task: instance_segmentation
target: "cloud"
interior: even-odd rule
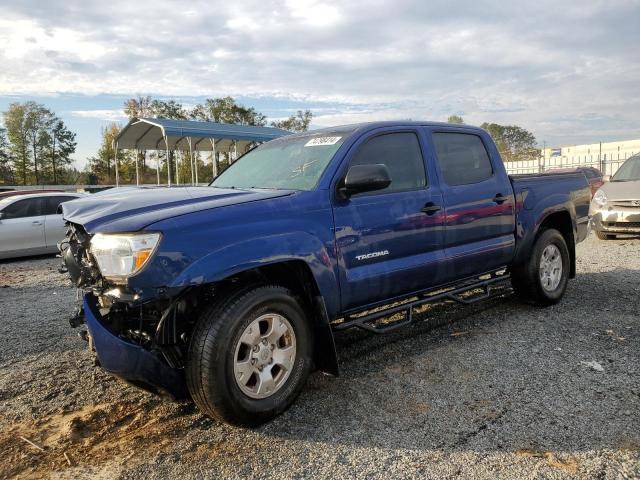
[[[337,111],[321,113],[317,123],[390,118],[443,119],[450,113],[462,114],[470,123],[489,121],[521,124],[551,142],[561,129],[563,137],[586,126],[583,119],[592,114],[607,113],[588,123],[591,132],[597,125],[609,132],[613,118],[628,131],[640,130],[638,84],[640,77],[638,60],[640,2],[636,0],[600,0],[578,3],[568,0],[529,2],[472,1],[366,0],[335,2],[316,0],[248,0],[229,2],[192,1],[187,9],[169,0],[158,0],[152,9],[125,0],[72,2],[65,0],[27,0],[5,4],[0,22],[0,95],[68,93],[179,96],[229,95],[328,105]],[[567,117],[574,120],[567,122],[553,120]]]
[[[334,25],[339,22],[341,15],[339,10],[336,6],[314,0],[287,0],[286,5],[289,10],[292,17],[296,19],[300,19],[304,23],[312,26],[321,27],[328,27]]]
[[[83,118],[96,119],[104,121],[116,122],[124,120],[127,118],[122,109],[98,109],[94,110],[75,110],[71,111],[71,116],[76,117]]]

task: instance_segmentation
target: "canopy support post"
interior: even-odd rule
[[[213,174],[212,181],[214,180],[217,175],[217,161],[216,156],[215,139],[211,138],[210,140],[212,148],[212,176]]]
[[[198,147],[200,143],[205,139],[201,138],[194,144],[195,154],[194,162],[195,166],[195,184],[197,185],[199,184],[198,171]]]
[[[181,150],[179,150],[179,144],[185,137],[183,136],[174,142],[174,154],[176,161],[175,179],[176,185],[180,185],[180,159],[184,160],[183,156],[184,152]]]
[[[191,137],[187,137],[187,140],[189,148],[189,154],[191,170],[191,174],[192,186],[195,185],[194,166],[193,158],[192,145],[192,141]]]
[[[140,150],[139,145],[140,141],[155,127],[151,124],[144,132],[141,136],[137,138],[135,142],[136,154],[136,183],[139,187],[138,159],[139,153],[143,153],[143,167],[147,166],[146,165],[146,150]],[[143,178],[144,176],[144,172],[145,168],[143,168]],[[158,185],[159,183],[159,172],[158,174]],[[157,142],[156,147],[157,149]]]
[[[166,135],[164,135],[164,138],[166,150],[166,156],[168,172],[168,177],[167,175],[168,183],[168,187],[171,187],[171,169],[169,152],[168,139]]]
[[[135,166],[136,174],[136,186],[139,186],[139,170],[138,161],[140,153],[140,151],[136,148]]]
[[[175,170],[175,181],[176,185],[180,185],[180,159],[181,153],[177,148],[177,144],[176,147],[174,151],[174,155],[176,163]]]
[[[157,182],[157,186],[160,186],[160,169],[159,146],[160,142],[163,140],[163,136],[156,142],[155,146],[156,156],[156,164]]]
[[[234,140],[234,162],[236,161],[238,157],[237,154],[237,142],[238,141]]]
[[[118,148],[118,143],[116,140],[114,143],[114,153],[115,171],[116,187],[120,186],[119,185],[119,180],[118,161],[118,154],[117,156]]]

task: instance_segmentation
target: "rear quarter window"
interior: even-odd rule
[[[45,197],[44,215],[54,215],[58,213],[58,209],[59,205],[63,203],[69,201],[74,200],[78,197],[70,196],[52,196],[48,197]]]

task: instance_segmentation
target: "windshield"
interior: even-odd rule
[[[353,130],[342,130],[329,132],[324,131],[320,133],[298,136],[285,137],[271,141],[260,146],[241,157],[211,183],[212,187],[248,189],[253,188],[302,190],[310,190],[315,187],[321,175],[337,150]]]
[[[611,181],[617,182],[630,181],[640,181],[640,156],[636,156],[628,159],[620,168],[612,178]]]

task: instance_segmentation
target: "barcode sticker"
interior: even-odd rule
[[[305,147],[316,146],[322,146],[333,145],[337,143],[342,137],[317,137],[309,140],[305,145]]]

